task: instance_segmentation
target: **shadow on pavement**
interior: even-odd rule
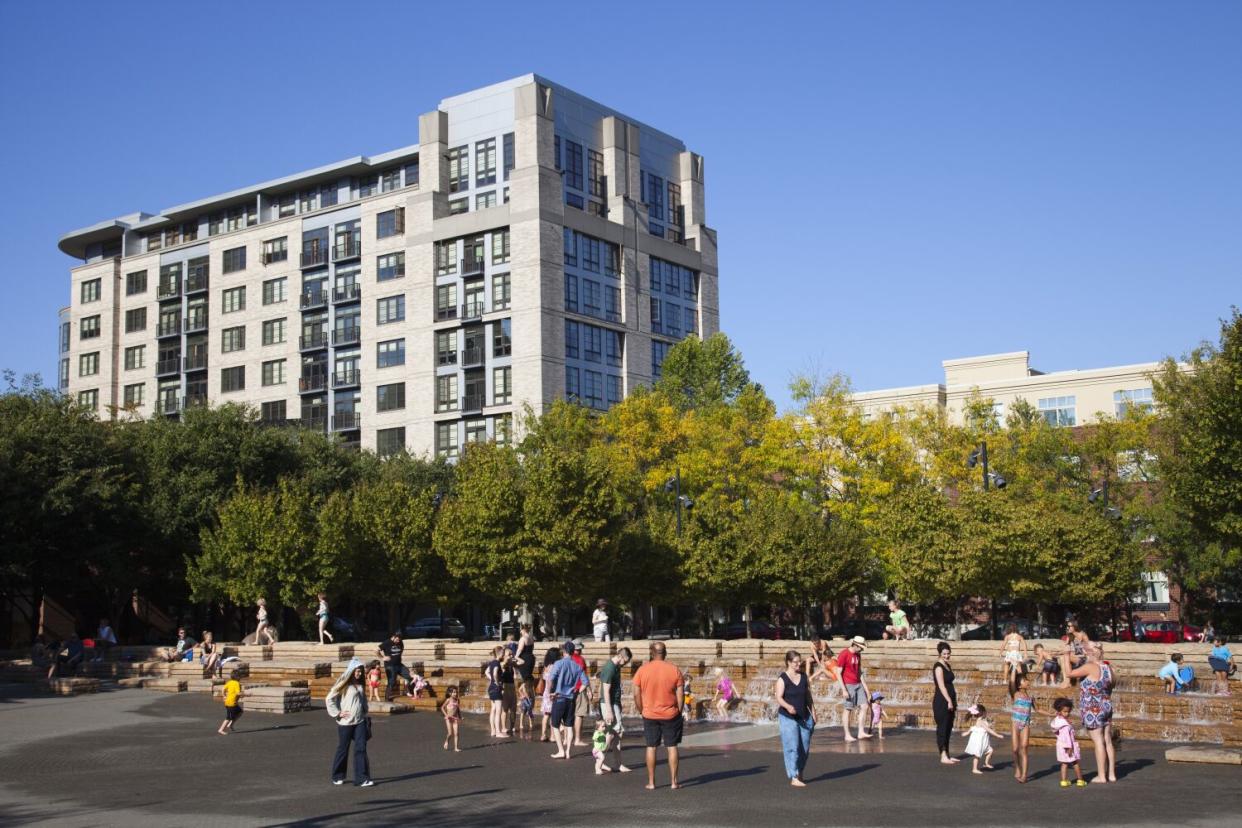
[[[678,787],[693,787],[737,777],[751,776],[763,773],[768,769],[768,765],[760,765],[749,768],[721,771],[704,774],[680,782]]]
[[[808,784],[816,782],[845,778],[869,771],[879,767],[878,763],[865,764],[843,768],[825,773],[811,779],[805,780]]]

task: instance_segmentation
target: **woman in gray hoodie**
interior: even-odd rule
[[[343,785],[346,776],[350,743],[353,742],[355,785],[366,788],[374,784],[370,777],[367,750],[367,743],[370,733],[370,723],[365,688],[365,668],[361,661],[353,658],[326,696],[327,712],[336,720],[338,727],[338,746],[334,756],[332,770],[332,784]]]

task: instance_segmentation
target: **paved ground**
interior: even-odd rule
[[[691,727],[693,745],[683,749],[681,791],[667,789],[667,768],[658,768],[659,791],[645,792],[643,772],[595,777],[587,752],[567,763],[547,759],[548,745],[526,741],[491,745],[480,717],[466,717],[462,754],[443,753],[440,717],[422,713],[376,720],[371,759],[375,788],[331,787],[327,769],[335,744],[335,725],[321,710],[287,716],[248,714],[233,737],[215,735],[221,705],[201,696],[165,696],[142,691],[120,691],[75,698],[20,698],[0,690],[0,824],[168,826],[241,825],[576,825],[617,826],[812,825],[1152,825],[1207,826],[1242,825],[1242,772],[1235,766],[1182,766],[1165,763],[1162,745],[1130,743],[1121,748],[1120,784],[1061,790],[1050,748],[1036,749],[1032,758],[1033,781],[1022,787],[1013,782],[1009,766],[983,777],[972,776],[967,766],[945,768],[936,763],[930,732],[896,734],[881,744],[844,748],[838,729],[817,733],[803,791],[786,784],[777,741],[752,728],[737,730],[737,745],[717,728]],[[627,748],[627,763],[639,767],[643,750]]]

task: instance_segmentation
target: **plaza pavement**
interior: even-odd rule
[[[691,744],[683,748],[680,791],[669,790],[664,763],[657,769],[658,791],[646,792],[637,728],[632,728],[626,760],[636,771],[595,777],[587,748],[568,763],[549,759],[550,746],[536,741],[490,744],[482,717],[465,717],[462,754],[442,752],[443,726],[438,715],[423,713],[377,719],[370,754],[375,788],[329,785],[328,766],[336,741],[335,726],[321,709],[288,716],[246,714],[231,737],[216,736],[222,705],[206,697],[122,690],[72,698],[28,697],[29,688],[0,687],[0,825],[145,826],[288,825],[596,826],[929,825],[1138,825],[1221,826],[1242,824],[1242,773],[1237,766],[1171,765],[1163,760],[1164,745],[1128,743],[1120,748],[1119,784],[1061,790],[1051,748],[1032,750],[1032,781],[1021,787],[1013,781],[1004,745],[995,756],[1001,769],[984,777],[972,776],[966,764],[946,769],[935,762],[932,733],[896,733],[883,742],[844,747],[839,728],[817,732],[803,791],[788,787],[777,740],[754,728],[688,727]]]

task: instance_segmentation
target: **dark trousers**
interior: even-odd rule
[[[354,764],[354,784],[360,784],[369,778],[369,765],[367,751],[366,722],[353,725],[338,725],[338,746],[333,759],[332,776],[333,781],[346,779],[350,742],[353,741]]]
[[[392,697],[394,688],[399,686],[398,677],[404,677],[407,683],[407,690],[412,678],[409,669],[403,665],[394,666],[388,663],[385,667],[388,682],[387,685],[387,696]]]
[[[947,704],[942,703],[933,705],[933,710],[936,727],[937,748],[940,753],[948,754],[949,749],[949,742],[955,720],[954,711],[949,710]]]

